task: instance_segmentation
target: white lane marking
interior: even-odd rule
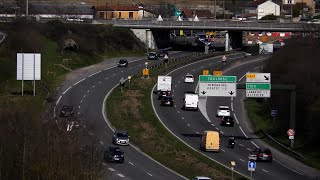
[[[109,79],[107,76],[105,79]]]
[[[85,98],[87,96],[84,94],[83,98]]]
[[[209,63],[209,65],[212,65],[212,63]]]
[[[177,82],[180,83],[180,81]]]
[[[234,111],[233,104],[232,100],[231,103],[231,110]]]
[[[107,168],[111,171],[116,171],[112,168]]]
[[[123,71],[120,72],[123,73]]]
[[[128,69],[132,69],[132,67],[131,67]]]
[[[101,72],[102,71],[98,71],[98,72],[92,74],[87,77],[91,77]]]
[[[252,141],[250,142],[257,148],[259,148],[259,146]]]
[[[77,113],[80,114],[80,112]]]
[[[263,169],[261,170],[267,173],[269,173],[267,170]]]
[[[182,117],[180,118],[184,119],[184,117]]]
[[[196,134],[199,134],[199,132],[196,132]]]
[[[238,144],[243,147],[245,145],[242,144]]]
[[[241,131],[244,135],[247,139],[248,137],[245,133],[241,127],[240,125],[239,127]]]
[[[125,176],[121,174],[117,174],[118,176],[124,178],[122,177],[126,177]]]
[[[274,161],[281,165],[294,172],[303,176],[304,174],[297,171],[279,162],[278,160],[274,159],[273,158]]]
[[[92,87],[94,88],[96,86],[93,85]]]
[[[231,101],[233,101],[233,97],[231,97]]]
[[[240,161],[245,162],[243,159],[240,159]]]
[[[152,174],[148,173],[146,173],[150,176],[152,176]]]
[[[223,131],[219,131],[223,134],[225,133]]]
[[[262,67],[263,66],[257,66],[259,67],[255,67],[254,69],[258,69]]]
[[[174,86],[177,87],[177,85]]]
[[[57,101],[56,104],[57,105],[60,101],[62,97],[63,96],[60,96]]]
[[[100,144],[104,145],[105,144],[101,141],[100,140]]]
[[[199,67],[202,69],[203,67],[204,66]]]
[[[224,148],[223,150],[222,148],[221,151],[225,152]]]
[[[72,88],[72,86],[69,87],[69,88],[65,90],[62,94],[64,95],[66,92]]]
[[[141,65],[140,63],[139,68]]]
[[[245,73],[238,81],[240,82],[246,75]],[[248,72],[247,71],[247,73],[248,73]]]
[[[186,124],[189,126],[190,128],[190,124]]]
[[[132,162],[129,162],[129,164],[134,165]]]
[[[74,86],[81,82],[85,80],[87,78],[83,78],[83,79],[73,84]]]
[[[216,127],[217,131],[218,130],[220,129]]]
[[[235,121],[236,119],[237,124],[239,124],[239,122],[237,118],[235,113],[233,113],[234,117]]]
[[[101,82],[98,83],[101,84]]]
[[[80,109],[80,106],[77,107]]]
[[[113,74],[114,77],[116,74]]]
[[[249,148],[245,148],[249,151],[251,151],[253,150]]]
[[[82,103],[84,101],[82,100],[79,102]]]
[[[179,111],[176,112],[181,113]]]
[[[90,92],[90,90],[87,90],[87,92]]]
[[[177,105],[175,105],[173,106],[177,107]]]
[[[191,70],[194,72],[195,70],[196,69]]]
[[[214,126],[216,126],[212,123],[211,125]]]

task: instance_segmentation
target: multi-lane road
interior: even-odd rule
[[[184,105],[182,100],[185,91],[196,91],[197,87],[197,83],[191,84],[184,83],[185,75],[189,73],[195,75],[195,82],[198,82],[198,77],[204,69],[215,70],[220,63],[221,58],[214,58],[200,62],[188,65],[182,68],[174,70],[167,75],[173,76],[172,87],[172,93],[175,99],[175,103],[174,107],[162,107],[155,94],[153,97],[153,104],[156,112],[159,118],[168,129],[184,142],[196,150],[206,155],[219,163],[229,166],[230,161],[236,161],[236,166],[235,170],[244,175],[250,177],[248,169],[248,156],[249,152],[257,147],[263,147],[267,146],[263,142],[254,138],[257,138],[251,130],[243,103],[245,92],[238,90],[236,98],[216,97],[211,97],[200,99],[199,105],[200,111],[185,111],[180,108]],[[258,163],[256,170],[253,174],[254,179],[303,179],[314,178],[319,175],[319,171],[304,165],[290,157],[283,154],[268,146],[272,149],[274,162],[270,163]],[[238,79],[238,83],[245,83],[245,73],[259,71],[264,63],[265,57],[258,58],[249,58],[231,67],[227,67],[223,69],[224,75],[235,75]],[[206,130],[212,130],[219,131],[221,136],[221,149],[220,153],[203,152],[199,150],[200,138],[200,134]],[[216,117],[217,108],[221,105],[231,106],[232,114],[235,118],[236,122],[234,127],[224,127],[220,126],[220,119]],[[228,135],[233,135],[237,138],[236,143],[236,147],[232,149],[226,147]],[[230,56],[228,61],[238,61],[242,57],[234,56]]]
[[[169,75],[173,76],[173,88],[176,101],[176,106],[172,108],[160,107],[158,100],[153,99],[153,103],[157,113],[162,122],[178,137],[195,149],[198,150],[200,140],[199,135],[202,131],[210,129],[219,131],[222,137],[221,140],[222,144],[220,153],[203,153],[213,160],[225,165],[229,164],[231,160],[236,161],[236,171],[248,176],[247,165],[247,158],[249,151],[257,146],[261,146],[260,142],[245,140],[237,140],[236,149],[229,149],[224,146],[226,143],[226,136],[233,133],[240,137],[251,136],[250,130],[243,118],[245,115],[241,98],[241,93],[238,91],[238,97],[233,99],[227,98],[213,98],[201,99],[200,106],[202,110],[197,112],[181,111],[182,103],[177,100],[182,99],[184,90],[196,90],[196,84],[183,84],[183,78],[187,73],[191,73],[195,75],[201,74],[203,69],[208,69],[213,70],[220,62],[221,57],[197,62],[175,70]],[[112,134],[112,127],[109,123],[105,113],[104,103],[108,95],[119,82],[121,77],[125,78],[142,70],[147,60],[139,58],[127,58],[129,61],[129,67],[125,68],[114,67],[120,58],[118,58],[75,71],[66,76],[66,80],[59,92],[54,112],[54,116],[58,116],[62,105],[74,105],[76,116],[80,119],[86,120],[88,124],[93,130],[93,134],[98,137],[102,146],[106,148],[111,144]],[[187,179],[158,163],[146,155],[134,146],[122,147],[125,153],[125,164],[105,164],[105,170],[110,175],[107,179]],[[255,179],[306,179],[308,175],[304,169],[299,169],[304,167],[297,161],[289,159],[289,166],[284,157],[273,152],[275,155],[273,163],[259,163],[256,171],[254,174]],[[228,105],[232,107],[232,111],[236,114],[238,122],[234,128],[220,127],[218,121],[214,113],[218,105]],[[245,72],[255,70],[256,67],[261,66],[261,61],[257,61],[230,69],[224,71],[225,74],[237,75],[240,80]],[[241,59],[240,54],[227,56],[229,61],[237,61]],[[169,56],[172,57],[182,57],[190,54],[185,52],[178,52]],[[163,62],[159,60],[157,61],[148,61],[150,66],[151,65]],[[291,164],[296,163],[297,168]],[[60,118],[56,117],[58,122]]]

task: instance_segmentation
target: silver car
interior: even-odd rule
[[[112,144],[119,145],[129,145],[129,140],[130,136],[128,135],[127,131],[121,130],[116,130],[114,133],[112,142],[114,143]]]

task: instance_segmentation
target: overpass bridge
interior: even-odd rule
[[[152,20],[96,20],[96,22],[111,24],[116,27],[122,27],[134,29],[150,29],[173,30],[210,30],[225,31],[223,30],[232,31],[259,31],[282,32],[320,32],[320,24],[296,23],[288,23],[266,22],[244,21],[232,21],[228,20],[222,21],[215,21],[211,20],[207,21],[184,21],[166,20],[162,21]]]
[[[256,31],[279,32],[302,32],[309,33],[320,32],[320,24],[296,23],[287,23],[269,22],[251,21],[213,20],[187,21],[178,21],[170,19],[166,19],[162,21],[157,21],[156,19],[134,20],[122,20],[118,19],[116,20],[94,20],[94,23],[105,24],[111,24],[116,27],[130,28],[142,41],[146,43],[147,47],[152,48],[156,47],[161,48],[168,47],[170,43],[170,31],[175,30],[182,30],[213,31],[227,31],[226,38],[225,47],[226,51],[232,47],[233,49],[242,47],[243,31]],[[153,46],[150,46],[150,42],[152,42]]]

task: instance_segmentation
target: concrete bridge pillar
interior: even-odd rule
[[[232,48],[233,49],[242,48],[242,37],[243,35],[242,31],[228,31],[229,37],[230,40],[228,41],[231,43],[229,43]]]
[[[137,38],[141,40],[141,42],[143,42],[146,46],[146,48],[153,49],[157,48],[152,31],[149,29],[131,29],[131,31],[135,34]]]

